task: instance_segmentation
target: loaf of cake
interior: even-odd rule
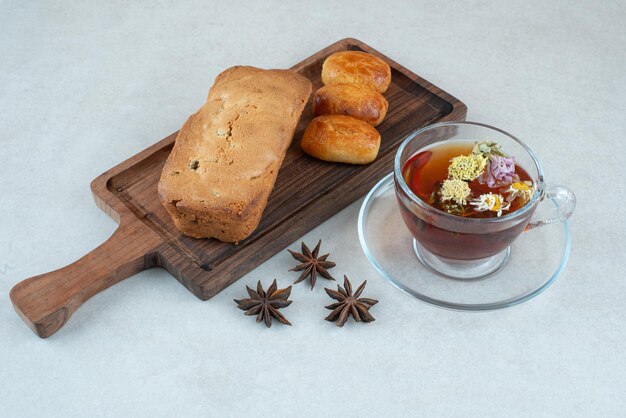
[[[176,226],[183,234],[197,238],[216,238],[225,242],[237,242],[249,236],[258,225],[301,114],[311,92],[311,83],[306,77],[289,70],[266,70],[243,66],[237,66],[226,70],[217,76],[204,105],[186,121],[178,134],[174,147],[165,164],[158,185],[159,198],[171,216]]]

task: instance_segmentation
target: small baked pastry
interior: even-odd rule
[[[364,121],[374,126],[378,126],[383,120],[386,115],[388,108],[388,103],[384,96],[377,91],[363,84],[345,83],[326,85],[315,92],[313,103],[313,112],[314,116],[333,114],[350,116]]]
[[[375,160],[379,150],[381,138],[379,132],[369,124],[360,120],[348,116],[338,115],[323,115],[313,119],[305,131],[301,141],[301,148],[308,154],[314,157],[325,161],[355,164],[366,164]]]
[[[341,83],[352,83],[363,84],[371,87],[381,93],[385,93],[391,82],[391,71],[390,67],[386,62],[379,58],[367,53],[358,51],[343,51],[332,54],[324,61],[322,69],[322,80],[325,85]]]

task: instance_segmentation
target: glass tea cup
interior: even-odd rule
[[[552,223],[564,221],[571,216],[575,208],[576,200],[572,191],[566,187],[558,185],[546,185],[542,167],[535,155],[523,142],[502,130],[483,124],[471,122],[444,122],[425,127],[409,135],[398,149],[394,162],[395,191],[404,222],[414,238],[413,244],[416,255],[426,267],[446,277],[458,279],[477,279],[491,275],[504,267],[510,254],[510,245],[525,230]],[[497,142],[503,151],[515,158],[516,163],[528,173],[536,187],[534,194],[524,206],[513,212],[490,218],[475,218],[456,216],[435,208],[416,196],[404,180],[403,169],[408,160],[417,153],[445,143],[467,143],[472,145],[483,141]]]

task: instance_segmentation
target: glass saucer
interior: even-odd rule
[[[393,172],[381,180],[367,195],[361,207],[358,220],[358,232],[361,245],[368,259],[384,278],[399,289],[429,304],[454,310],[479,311],[504,308],[524,302],[538,295],[552,284],[564,269],[570,253],[571,242],[568,222],[556,223],[535,228],[525,232],[511,245],[509,258],[505,266],[487,277],[474,280],[462,280],[447,278],[433,272],[422,264],[414,251],[414,240],[402,220],[394,189]]]

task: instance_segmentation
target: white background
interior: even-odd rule
[[[626,5],[624,1],[474,1],[334,2],[140,1],[0,1],[0,416],[463,416],[623,416],[626,406],[624,223],[626,131]],[[171,133],[202,104],[215,75],[236,63],[285,69],[336,40],[357,37],[462,100],[469,108],[468,119],[496,125],[523,139],[541,156],[549,182],[569,184],[580,202],[571,223],[573,245],[570,263],[551,289],[530,302],[502,311],[478,314],[451,312],[427,306],[396,290],[380,278],[361,252],[356,231],[357,202],[303,238],[313,245],[320,237],[339,265],[334,272],[369,282],[366,294],[381,301],[371,310],[377,321],[368,325],[349,323],[342,330],[323,320],[328,299],[319,285],[312,293],[304,284],[293,288],[294,304],[284,312],[295,326],[263,328],[237,310],[231,299],[244,296],[244,285],[278,278],[282,287],[295,279],[292,259],[285,250],[208,302],[198,300],[164,271],[153,269],[126,280],[85,303],[63,329],[47,341],[37,338],[14,313],[7,293],[22,279],[67,265],[104,241],[117,227],[92,201],[89,184],[94,177]]]

